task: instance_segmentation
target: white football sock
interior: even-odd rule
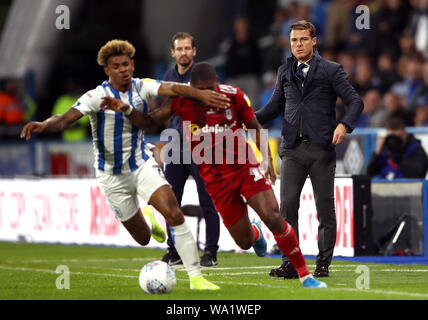
[[[172,227],[174,235],[175,243],[175,247],[178,253],[182,260],[190,279],[191,278],[202,275],[200,266],[199,261],[199,256],[197,248],[196,243],[190,230],[186,222],[179,226]]]

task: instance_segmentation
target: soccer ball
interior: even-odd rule
[[[176,277],[174,272],[170,266],[166,263],[161,261],[155,261],[147,264],[141,269],[139,277],[139,284],[143,291],[149,294],[159,294],[168,293],[172,291],[176,284]]]

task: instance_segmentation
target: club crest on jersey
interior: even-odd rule
[[[225,116],[228,121],[232,120],[233,116],[233,112],[232,109],[226,109],[225,112]]]
[[[142,110],[144,107],[144,101],[142,99],[138,98],[137,97],[134,101],[133,99],[133,104],[135,105],[138,110]]]

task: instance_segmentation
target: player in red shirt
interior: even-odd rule
[[[252,245],[257,255],[262,256],[266,255],[266,242],[263,236],[259,222],[250,222],[247,210],[247,205],[252,207],[273,234],[278,246],[295,268],[304,287],[311,288],[327,288],[326,284],[313,278],[309,272],[293,228],[281,217],[276,199],[270,182],[275,183],[275,175],[269,150],[260,146],[268,146],[267,137],[254,115],[249,99],[239,88],[229,86],[219,85],[215,70],[209,63],[199,63],[192,69],[191,86],[201,89],[215,90],[228,96],[232,105],[227,109],[216,109],[204,106],[200,102],[191,99],[175,98],[166,101],[161,108],[149,114],[132,112],[131,122],[136,126],[146,129],[164,121],[173,113],[180,115],[183,121],[183,127],[191,146],[193,160],[198,166],[200,174],[206,185],[206,188],[231,235],[240,248],[248,250]],[[243,124],[254,132],[256,143],[265,160],[260,166],[248,145],[242,131]],[[106,96],[101,106],[129,114],[129,106],[118,100]]]

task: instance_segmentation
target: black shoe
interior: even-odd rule
[[[299,278],[297,271],[295,269],[289,261],[283,261],[282,265],[280,267],[272,269],[269,274],[270,276],[275,277],[282,277],[286,279],[295,279]]]
[[[218,265],[218,263],[216,255],[208,251],[205,251],[204,255],[202,256],[200,261],[200,265],[204,267],[213,267]]]
[[[163,256],[162,261],[167,263],[168,265],[173,266],[182,266],[183,264],[183,263],[178,253],[169,251]]]
[[[313,275],[315,277],[329,277],[329,266],[327,265],[323,265],[319,264],[321,265],[317,265]]]

